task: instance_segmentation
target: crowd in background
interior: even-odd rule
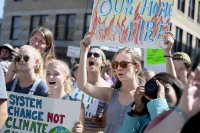
[[[199,76],[200,72],[200,52],[196,57],[195,61],[191,61],[190,57],[184,52],[180,52],[172,53],[172,49],[174,41],[171,33],[165,34],[165,41],[164,56],[166,59],[166,72],[157,73],[148,69],[142,68],[141,57],[137,50],[133,48],[123,48],[118,50],[111,61],[106,59],[104,52],[100,48],[94,47],[91,48],[91,40],[87,35],[80,43],[80,63],[74,64],[70,69],[67,63],[56,58],[54,47],[54,41],[52,32],[49,29],[42,27],[33,30],[28,45],[24,45],[19,48],[14,48],[9,44],[0,45],[0,76],[1,80],[0,85],[0,127],[5,122],[7,115],[7,99],[6,90],[14,92],[51,98],[76,101],[81,100],[75,92],[82,92],[87,96],[99,100],[96,114],[88,118],[84,112],[85,108],[83,101],[80,111],[80,116],[73,128],[73,132],[78,133],[102,133],[137,133],[148,132],[153,133],[168,132],[172,133],[179,132],[190,132],[192,127],[192,132],[200,132],[198,125],[200,116],[200,80]]]

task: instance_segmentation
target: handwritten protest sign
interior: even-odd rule
[[[156,64],[166,64],[166,60],[164,56],[164,50],[162,49],[146,49],[147,56],[146,57],[147,64],[151,65]]]
[[[85,113],[85,117],[91,118],[92,116],[96,115],[97,111],[98,103],[99,105],[99,100],[92,97],[81,91],[76,85],[77,84],[75,84],[71,92],[72,97],[76,98],[82,101],[84,105]]]
[[[162,49],[144,49],[144,67],[145,69],[154,71],[158,73],[161,72],[165,72],[166,70],[166,59],[164,57],[164,50]]]
[[[16,133],[55,133],[57,132],[70,133],[74,125],[74,123],[78,121],[80,112],[80,108],[81,104],[80,101],[75,101],[63,100],[47,98],[43,97],[33,96],[22,94],[12,92],[8,92],[8,117],[2,130],[3,133],[9,133],[13,131]]]
[[[163,39],[166,32],[169,32],[170,18],[172,14],[173,0],[94,0],[93,11],[91,20],[90,27],[88,36],[92,38],[92,45],[101,46],[105,45],[105,46],[128,47],[153,48],[164,47],[164,43]]]

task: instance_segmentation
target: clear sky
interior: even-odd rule
[[[6,0],[0,0],[0,18],[4,17],[3,16],[3,11],[4,1]]]

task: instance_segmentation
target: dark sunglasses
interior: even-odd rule
[[[117,69],[119,65],[121,68],[127,68],[128,64],[130,63],[135,65],[137,63],[126,62],[128,61],[124,61],[118,62],[116,61],[112,63],[112,67],[113,69]]]
[[[30,58],[29,56],[25,55],[23,56],[16,56],[15,59],[16,62],[20,62],[22,58],[25,62],[28,62]]]
[[[100,54],[96,53],[89,52],[87,56],[88,58],[92,56],[92,55],[96,58],[100,57]]]

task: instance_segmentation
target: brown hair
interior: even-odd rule
[[[126,48],[119,49],[115,54],[113,58],[112,62],[114,62],[116,57],[119,53],[125,52],[126,54],[130,54],[132,59],[132,63],[136,63],[140,65],[140,69],[136,72],[136,79],[139,84],[140,82],[139,74],[141,70],[141,58],[137,50],[133,48],[129,48],[125,47]],[[114,86],[114,88],[120,88],[122,84],[117,77],[116,75],[116,82]]]
[[[70,70],[68,64],[61,60],[55,59],[51,59],[53,60],[48,61],[46,65],[47,66],[51,64],[58,66],[59,66],[60,70],[64,73],[65,73],[65,75],[70,77]],[[70,79],[70,78],[65,82],[64,87],[65,92],[69,94],[71,90],[72,85],[72,81]]]
[[[42,58],[43,56],[44,64],[47,60],[54,59],[55,59],[55,52],[53,40],[54,42],[54,40],[52,32],[48,29],[44,27],[41,27],[34,29],[31,34],[31,37],[35,35],[36,33],[40,33],[44,38],[46,41],[47,48],[46,48],[44,53],[42,53]]]

